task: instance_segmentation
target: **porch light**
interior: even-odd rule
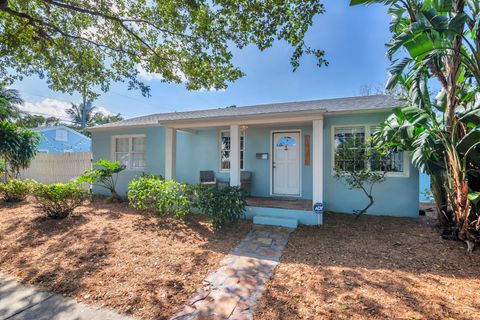
[[[239,127],[241,131],[246,131],[248,129],[248,125],[242,125]]]

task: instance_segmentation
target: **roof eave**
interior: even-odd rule
[[[144,124],[136,125],[138,124],[126,125],[106,126],[107,127],[100,126],[87,128],[86,131],[91,132],[95,132],[112,131],[130,129],[145,128],[160,127],[161,125],[157,123],[154,123],[150,124]]]
[[[111,126],[102,126],[87,128],[87,131],[92,132],[101,132],[123,130],[127,129],[148,128],[165,126],[186,125],[191,125],[192,127],[196,125],[213,122],[240,122],[250,120],[266,119],[274,117],[277,118],[283,118],[287,121],[292,117],[310,116],[328,114],[342,115],[366,113],[384,112],[388,112],[399,106],[390,106],[392,107],[372,108],[367,108],[352,110],[337,110],[329,111],[325,109],[306,110],[296,111],[285,111],[277,112],[261,113],[246,115],[232,115],[207,117],[164,120],[159,120],[155,123],[143,124],[130,124]]]

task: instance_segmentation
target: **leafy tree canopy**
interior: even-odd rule
[[[438,208],[440,222],[445,236],[467,242],[469,250],[473,250],[474,244],[480,240],[480,178],[480,16],[480,0],[351,0],[351,5],[381,3],[389,6],[388,12],[392,15],[390,26],[392,37],[388,45],[388,57],[392,60],[387,88],[392,88],[398,85],[404,88],[404,95],[407,106],[397,110],[388,118],[379,137],[380,144],[400,147],[405,150],[411,150],[413,163],[420,169],[432,175],[432,189]],[[428,87],[433,81],[441,87],[441,91],[433,100]]]
[[[197,0],[98,0],[0,0],[0,77],[13,81],[24,76],[36,75],[46,79],[51,89],[69,93],[86,91],[88,98],[95,98],[98,90],[107,91],[112,81],[127,81],[129,88],[139,89],[147,96],[150,89],[138,79],[139,69],[160,74],[165,82],[185,82],[188,89],[221,89],[244,74],[232,61],[231,47],[241,48],[252,44],[263,50],[271,46],[275,40],[284,40],[294,48],[291,62],[294,68],[298,68],[299,60],[304,53],[316,55],[319,66],[327,64],[322,50],[312,49],[305,44],[304,37],[316,14],[323,13],[324,9],[319,0],[266,0],[262,1],[244,0]]]
[[[29,165],[31,160],[35,157],[39,141],[39,137],[37,133],[26,129],[18,128],[16,124],[6,121],[2,121],[0,124],[0,157],[4,165],[4,170],[3,174],[6,179],[17,177],[21,169],[26,169]]]
[[[52,116],[51,117],[47,117],[40,115],[34,115],[26,113],[22,115],[21,115],[20,119],[17,120],[16,123],[19,127],[32,128],[44,127],[53,126],[57,126],[61,123],[60,119]]]
[[[22,104],[23,100],[20,96],[19,92],[14,89],[9,89],[4,86],[5,85],[0,83],[0,121],[16,119],[19,115],[19,110],[17,106],[18,104]]]

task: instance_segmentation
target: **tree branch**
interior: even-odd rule
[[[26,13],[22,12],[16,11],[8,7],[8,0],[0,0],[0,10],[9,14],[13,16],[27,20],[27,23],[36,29],[38,35],[51,43],[56,45],[55,39],[45,31],[44,26],[50,29],[64,37],[72,39],[84,41],[99,48],[102,48],[129,55],[133,52],[129,52],[122,48],[110,46],[106,44],[101,43],[94,41],[82,36],[77,35],[73,35],[64,31],[59,27],[42,19],[36,18]],[[176,61],[162,57],[161,57],[153,51],[157,57],[168,60],[173,63],[176,63]],[[139,55],[138,53],[135,54]]]
[[[181,33],[174,32],[161,27],[147,20],[138,18],[122,18],[112,15],[104,13],[90,9],[67,3],[63,1],[51,0],[42,0],[45,2],[55,6],[61,7],[66,9],[83,13],[104,18],[108,20],[115,21],[123,25],[124,22],[130,22],[142,24],[146,24],[154,28],[159,31],[173,35],[189,38],[193,38],[192,36]]]

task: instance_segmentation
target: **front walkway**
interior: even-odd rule
[[[205,279],[203,288],[199,290],[198,294],[192,298],[182,311],[171,319],[178,320],[223,319],[239,320],[244,319],[253,319],[253,309],[265,289],[265,284],[272,277],[274,270],[278,263],[292,229],[257,225],[236,248],[221,261],[220,268],[212,273]]]
[[[44,292],[30,286],[19,285],[13,278],[0,274],[0,320],[78,320],[132,320],[133,318],[122,316],[108,309],[91,307],[59,295]]]

